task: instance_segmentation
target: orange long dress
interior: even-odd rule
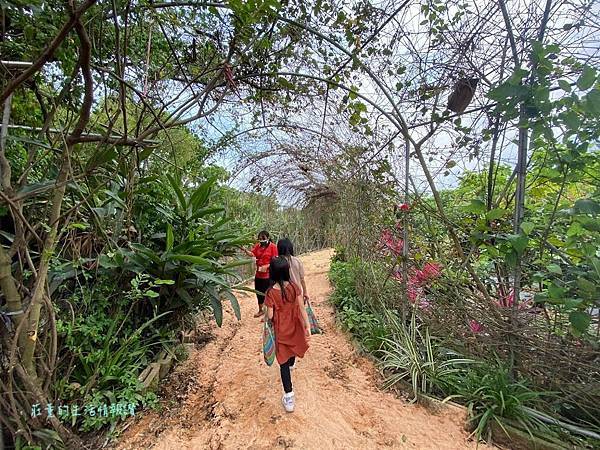
[[[290,357],[294,356],[303,357],[309,346],[306,339],[304,321],[300,307],[297,302],[297,297],[302,294],[302,290],[295,283],[291,282],[284,287],[285,290],[286,300],[283,299],[281,290],[277,289],[271,288],[266,292],[265,305],[274,309],[273,324],[275,335],[275,341],[276,357],[279,364],[287,362]]]

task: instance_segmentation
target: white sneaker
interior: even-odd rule
[[[295,404],[294,403],[294,392],[284,394],[282,399],[282,403],[287,413],[288,412],[293,412]]]

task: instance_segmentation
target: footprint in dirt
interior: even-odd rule
[[[289,438],[286,438],[282,436],[278,436],[274,444],[278,447],[285,448],[283,449],[293,448],[295,443],[293,439]]]

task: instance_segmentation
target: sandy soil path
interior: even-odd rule
[[[243,319],[238,323],[229,310],[225,315],[223,327],[214,329],[214,338],[174,371],[167,382],[167,390],[171,389],[162,411],[146,413],[135,419],[122,435],[115,447],[119,449],[261,449],[284,448],[311,449],[372,449],[376,448],[449,449],[475,448],[475,442],[467,442],[467,434],[463,429],[464,418],[452,408],[436,415],[421,406],[408,403],[387,392],[382,392],[377,388],[379,377],[371,362],[358,355],[346,336],[335,327],[333,308],[326,302],[331,289],[327,277],[331,252],[326,250],[303,256],[313,306],[326,334],[313,336],[310,349],[292,374],[296,399],[296,411],[288,415],[281,406],[282,389],[277,365],[268,368],[261,358],[261,323],[251,315],[255,312],[255,297],[245,293],[238,296],[242,309]]]

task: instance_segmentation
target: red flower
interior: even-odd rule
[[[422,285],[434,279],[439,277],[441,273],[441,265],[437,263],[433,262],[428,262],[423,266],[422,270],[416,269],[411,276],[411,281],[418,285]]]
[[[403,203],[399,205],[398,204],[398,208],[402,211],[408,211],[410,210],[410,206],[406,203]]]
[[[469,327],[472,333],[478,334],[482,332],[483,330],[483,325],[478,322],[475,320],[470,320],[469,323]]]
[[[392,233],[388,228],[382,231],[380,238],[380,243],[383,249],[386,249],[397,255],[401,255],[403,250],[403,244],[404,246],[403,240],[398,238],[394,237]]]

